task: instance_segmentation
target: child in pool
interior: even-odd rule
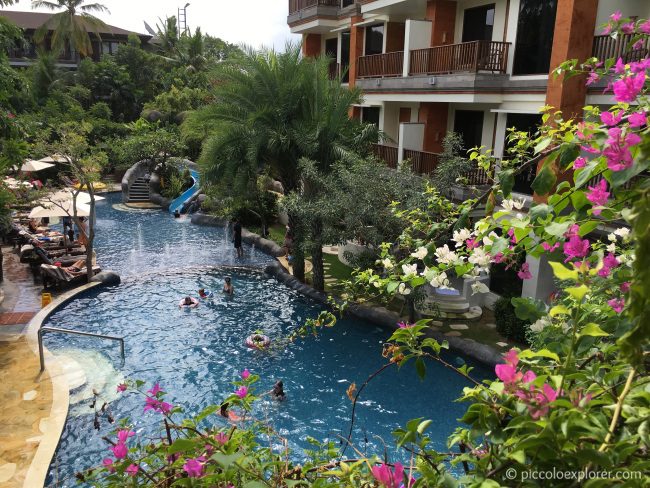
[[[207,291],[203,288],[202,288],[198,290],[198,291],[200,298],[204,299],[212,296],[212,292],[208,291]]]
[[[231,282],[231,278],[229,277],[225,277],[224,285],[222,290],[224,294],[233,295],[234,293],[234,288]]]

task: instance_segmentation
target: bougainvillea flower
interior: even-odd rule
[[[115,470],[114,466],[113,465],[113,460],[109,458],[105,458],[102,463],[105,469],[106,469],[110,472],[114,472]]]
[[[512,348],[505,354],[504,355],[504,360],[505,360],[507,364],[509,364],[514,367],[515,366],[519,363],[519,359],[517,350],[513,348]]]
[[[578,235],[574,235],[563,245],[563,251],[566,256],[565,262],[569,261],[576,258],[581,258],[585,257],[588,253],[590,248],[590,244],[588,240],[582,240]]]
[[[600,118],[603,123],[608,126],[614,126],[618,124],[622,119],[623,113],[624,112],[620,111],[616,114],[614,114],[608,111],[604,111],[606,112],[601,113]]]
[[[241,373],[241,377],[243,380],[247,380],[250,376],[250,372],[248,369],[244,369]]]
[[[593,84],[599,80],[600,78],[599,74],[593,71],[589,73],[586,81],[586,85],[588,86]]]
[[[414,324],[404,323],[406,322],[400,322],[399,324],[398,322],[398,327],[402,329],[413,327]]]
[[[589,191],[586,195],[587,200],[588,200],[594,205],[600,206],[604,206],[607,204],[610,194],[607,190],[607,182],[605,179],[601,179],[597,184],[592,187],[588,187]],[[602,210],[600,209],[594,209],[593,212],[594,215],[600,215]]]
[[[624,308],[626,302],[622,299],[611,299],[607,301],[607,302],[610,307],[618,313],[621,313]]]
[[[399,488],[403,486],[404,470],[400,462],[395,463],[394,471],[387,465],[377,465],[372,467],[371,470],[373,477],[383,486],[387,488]]]
[[[198,478],[202,477],[204,473],[204,469],[203,465],[199,460],[195,459],[187,459],[183,466],[183,470],[187,473],[189,478]]]
[[[647,114],[644,110],[639,112],[636,112],[630,115],[628,119],[630,126],[636,128],[646,125],[647,121]]]
[[[139,469],[137,465],[136,464],[132,464],[127,467],[126,472],[129,476],[136,476],[138,472]]]
[[[172,408],[172,405],[166,402],[157,399],[152,397],[147,397],[145,403],[144,412],[151,410],[161,413],[166,414],[170,412]]]
[[[248,388],[245,386],[243,386],[241,387],[235,391],[235,393],[239,398],[243,399],[247,396],[248,392]]]
[[[159,393],[163,391],[158,382],[153,386],[154,387],[146,392],[150,394],[150,395],[155,396]]]
[[[120,429],[122,430],[118,430],[117,435],[119,443],[126,443],[127,439],[135,435],[135,432],[132,431],[128,429]]]
[[[228,442],[229,438],[227,434],[223,432],[220,432],[216,434],[215,437],[216,442],[222,445]]]
[[[117,392],[121,393],[127,390],[127,384],[125,383],[120,383],[122,384],[118,384],[117,388]]]
[[[641,32],[646,34],[650,34],[650,20],[646,20],[641,24],[640,25],[638,29]]]
[[[631,283],[629,282],[625,282],[620,285],[620,290],[624,293],[628,293],[630,289]]]
[[[621,20],[622,16],[621,12],[620,11],[616,11],[610,15],[610,19],[614,22],[618,22]]]
[[[629,148],[640,143],[641,139],[638,134],[630,133],[623,135],[621,128],[612,128],[608,130],[609,137],[606,142],[606,148],[603,152],[607,159],[609,169],[613,171],[620,171],[629,168],[633,162],[632,154]]]
[[[552,245],[547,242],[544,242],[541,244],[543,249],[548,252],[552,252],[559,248],[560,247],[560,243],[558,242]]]
[[[119,443],[110,448],[114,455],[116,459],[123,459],[127,456],[128,452],[128,450],[127,446],[123,443]]]
[[[532,279],[533,276],[530,272],[528,263],[523,263],[520,269],[517,273],[517,275],[520,279],[525,280]]]
[[[635,23],[633,22],[629,22],[622,24],[620,27],[621,31],[625,34],[631,34],[634,32],[635,28]]]
[[[587,160],[586,159],[582,157],[577,157],[573,164],[573,168],[576,169],[580,169],[585,167],[587,162]]]
[[[625,77],[614,82],[613,87],[614,96],[617,102],[629,103],[634,101],[644,87],[646,77],[645,73],[641,72],[634,75]]]

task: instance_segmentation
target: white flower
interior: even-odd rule
[[[437,288],[449,288],[449,283],[450,283],[447,276],[445,272],[441,272],[441,273],[435,275],[431,278],[430,283],[432,287]]]
[[[446,264],[451,264],[457,261],[458,257],[455,252],[450,251],[449,247],[445,243],[445,245],[441,247],[436,249],[435,255],[439,263]]]
[[[484,284],[483,282],[479,281],[475,281],[471,286],[472,291],[472,295],[479,293],[487,293],[490,291],[489,287]]]
[[[614,235],[615,234],[619,236],[624,240],[630,235],[630,229],[626,227],[620,227],[614,231]]]
[[[515,217],[520,220],[524,219],[523,218],[523,214],[518,212],[519,213],[516,213]]]
[[[379,281],[375,281],[374,283],[373,281],[373,286],[374,284],[375,288],[379,288],[381,287],[381,283]]]
[[[428,252],[427,248],[425,247],[419,247],[415,252],[411,253],[411,256],[418,259],[422,260],[423,259],[427,256]]]
[[[417,264],[413,264],[409,265],[410,264],[403,264],[402,267],[403,274],[407,277],[414,275],[417,275]]]
[[[614,243],[610,243],[612,244],[607,245],[606,250],[611,253],[615,253],[616,251],[616,244]]]
[[[394,268],[394,264],[390,258],[386,258],[380,262],[382,263],[382,264],[384,268],[388,270]]]
[[[405,284],[406,283],[400,283],[399,287],[398,288],[398,292],[402,295],[409,295],[411,292],[410,288],[407,288]]]
[[[551,324],[551,322],[549,318],[545,316],[541,318],[532,324],[530,325],[530,329],[532,332],[539,333],[545,328],[549,325]]]
[[[504,209],[509,212],[511,212],[516,209],[517,210],[521,210],[525,204],[525,200],[523,199],[517,201],[513,199],[504,199],[501,205]]]
[[[611,233],[607,235],[609,242],[616,242],[617,240],[616,234],[612,233]]]
[[[472,237],[472,234],[468,229],[464,228],[458,231],[454,231],[452,239],[456,242],[456,246],[457,248],[463,245],[466,240]]]
[[[489,246],[493,245],[494,241],[498,239],[498,235],[493,231],[487,236],[483,237],[482,241],[484,245]]]
[[[484,248],[478,247],[473,250],[472,255],[468,258],[468,262],[475,265],[482,267],[488,267],[490,263],[491,258],[490,254],[486,252]]]

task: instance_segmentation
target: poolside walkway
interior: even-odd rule
[[[39,360],[28,344],[24,334],[27,324],[40,308],[42,286],[36,282],[28,266],[19,262],[18,254],[14,254],[10,246],[2,246],[3,258],[4,280],[0,285],[0,295],[2,299],[0,306],[0,400],[2,407],[0,411],[0,486],[10,488],[23,486],[25,476],[35,454],[52,407],[52,384],[46,372],[42,377],[39,373]]]

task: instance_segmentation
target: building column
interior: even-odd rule
[[[303,34],[302,53],[304,57],[316,57],[320,56],[321,52],[321,34],[314,34],[306,33],[308,34]]]
[[[551,72],[567,59],[577,59],[581,62],[591,57],[598,5],[598,0],[558,0],[554,36],[550,63],[551,73],[549,77],[546,99],[546,104],[562,112],[564,119],[575,118],[582,118],[582,110],[585,104],[587,89],[584,75],[573,77],[565,80],[563,75],[555,79]]]
[[[450,0],[430,0],[427,2],[426,15],[426,20],[430,20],[432,25],[431,38],[431,47],[454,43],[455,23],[456,18],[457,2]]]
[[[429,152],[438,153],[442,152],[442,143],[447,131],[447,125],[449,109],[449,104],[445,102],[422,102],[420,106],[418,117],[418,121],[424,124],[424,134],[422,151]]]
[[[353,16],[351,19],[350,42],[350,52],[349,75],[349,86],[353,88],[356,84],[356,80],[358,76],[358,59],[363,53],[365,27],[355,27],[354,24],[362,22],[363,18],[362,16]]]

